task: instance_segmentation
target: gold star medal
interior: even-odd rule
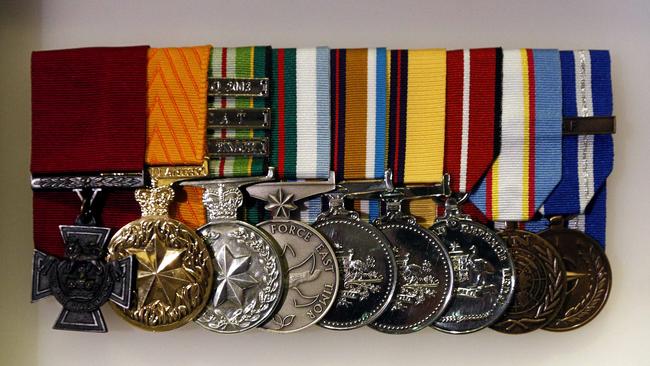
[[[213,268],[209,253],[202,239],[190,227],[168,216],[168,207],[175,195],[171,185],[174,181],[185,178],[205,175],[208,166],[199,167],[150,168],[154,188],[137,190],[135,196],[142,209],[142,217],[122,227],[111,240],[108,250],[110,260],[117,260],[131,255],[135,256],[137,263],[136,298],[131,307],[127,309],[114,307],[117,313],[136,326],[150,331],[163,331],[177,328],[192,320],[205,306],[209,297],[213,275]]]

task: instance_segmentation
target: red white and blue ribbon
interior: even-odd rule
[[[503,51],[503,83],[501,146],[500,154],[477,189],[471,196],[471,200],[490,220],[513,221],[527,221],[532,218],[560,180],[562,172],[562,156],[561,152],[562,132],[562,92],[560,58],[558,50],[522,49]]]
[[[447,73],[444,171],[450,175],[452,192],[471,192],[493,163],[500,150],[502,75],[503,52],[501,48],[487,48],[483,49],[470,49],[447,51]]]

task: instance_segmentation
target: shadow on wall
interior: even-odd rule
[[[41,1],[2,0],[0,4],[0,45],[3,51],[0,61],[0,171],[3,188],[0,193],[0,284],[0,365],[34,365],[38,363],[37,308],[29,303],[31,287],[31,261],[33,250],[32,236],[31,191],[29,185],[29,175],[31,110],[30,95],[31,88],[30,75],[31,51],[41,48]]]

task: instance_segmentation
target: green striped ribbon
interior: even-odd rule
[[[261,78],[268,77],[270,72],[270,63],[271,47],[244,47],[222,48],[214,47],[210,58],[209,77],[216,78]],[[258,176],[265,175],[267,166],[265,158],[242,157],[225,157],[209,160],[209,171],[211,176],[227,177],[248,176]],[[263,108],[269,105],[269,98],[233,97],[218,97],[208,101],[208,108]],[[258,138],[267,136],[267,131],[250,129],[221,129],[209,132],[208,137],[235,138],[247,139],[252,138]],[[263,208],[253,200],[247,199],[242,213],[248,222],[255,223],[263,219]]]

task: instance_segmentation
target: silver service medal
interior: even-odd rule
[[[387,308],[394,295],[397,277],[397,266],[389,242],[379,230],[370,224],[360,220],[358,213],[346,210],[344,206],[345,193],[339,192],[327,194],[330,208],[317,219],[313,226],[331,242],[334,247],[339,266],[340,284],[335,304],[318,324],[328,329],[343,330],[359,328],[372,322]]]
[[[448,198],[445,203],[445,215],[436,222],[430,229],[440,237],[447,247],[454,271],[454,291],[451,302],[447,309],[433,325],[436,329],[449,333],[459,334],[477,331],[494,323],[508,307],[515,287],[515,274],[513,262],[505,243],[497,234],[482,224],[471,221],[469,217],[461,214],[454,198]]]
[[[267,201],[265,208],[272,212],[273,218],[256,225],[270,234],[280,244],[282,257],[286,260],[288,285],[286,297],[278,310],[269,321],[262,325],[264,329],[282,333],[295,332],[306,328],[320,321],[334,304],[339,282],[337,261],[334,252],[326,238],[308,224],[288,218],[290,212],[298,208],[293,202],[333,190],[335,186],[333,173],[328,181],[283,182],[261,183],[246,188],[250,196]]]

